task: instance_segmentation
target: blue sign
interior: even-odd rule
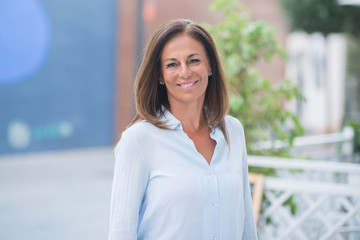
[[[114,137],[114,121],[115,49],[115,25],[116,21],[115,10],[115,0],[104,1],[100,0],[93,1],[83,0],[57,0],[51,1],[29,0],[0,1],[0,154],[22,152],[111,145]]]

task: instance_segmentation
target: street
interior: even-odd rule
[[[108,232],[110,198],[113,169],[112,147],[72,150],[41,153],[33,153],[22,155],[12,155],[0,156],[0,239],[7,240],[93,240],[106,239]]]

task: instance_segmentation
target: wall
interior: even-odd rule
[[[113,141],[114,129],[113,111],[114,107],[114,97],[113,90],[114,86],[115,18],[115,1],[60,0],[54,1],[28,0],[0,1],[0,115],[0,154],[25,152],[110,145]]]

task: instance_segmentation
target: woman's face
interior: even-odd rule
[[[204,102],[206,89],[208,84],[208,77],[211,71],[205,50],[201,43],[188,35],[184,34],[181,34],[176,36],[167,42],[163,49],[161,57],[161,69],[163,78],[167,91],[168,98],[171,108],[180,104],[199,104],[202,106]]]

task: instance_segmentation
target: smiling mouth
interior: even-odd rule
[[[188,88],[193,86],[199,81],[193,81],[195,82],[190,82],[182,84],[177,84],[181,87],[184,88]]]

